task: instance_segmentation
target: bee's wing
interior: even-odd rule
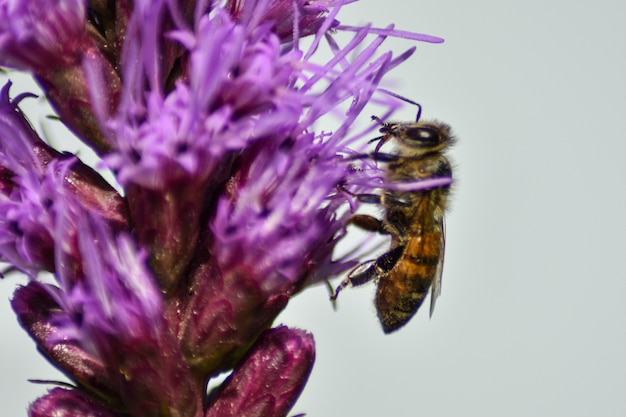
[[[443,214],[439,217],[437,222],[439,227],[441,231],[441,252],[437,266],[436,271],[431,287],[430,310],[430,317],[432,317],[434,311],[437,298],[441,295],[442,276],[445,251],[445,222]]]

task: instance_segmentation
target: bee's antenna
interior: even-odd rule
[[[418,107],[418,111],[416,117],[416,122],[418,122],[420,118],[421,114],[422,108],[420,104],[416,102],[404,97],[385,89],[379,89],[379,91],[392,96],[398,99],[414,105]]]
[[[378,117],[378,116],[373,115],[372,117],[371,115],[371,120],[373,120],[377,122],[382,126],[385,126],[385,122]]]

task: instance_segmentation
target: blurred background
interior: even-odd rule
[[[317,341],[317,359],[310,381],[291,414],[306,413],[310,416],[479,417],[626,415],[626,274],[623,267],[626,196],[624,192],[626,145],[623,123],[626,113],[626,5],[618,1],[560,1],[362,0],[346,7],[338,17],[345,25],[372,22],[380,28],[393,21],[397,28],[445,37],[443,45],[417,44],[417,54],[392,74],[397,83],[388,87],[423,105],[423,117],[443,119],[452,125],[460,141],[450,154],[456,163],[456,186],[447,220],[447,245],[442,294],[431,320],[426,308],[396,334],[383,335],[372,302],[375,284],[345,291],[340,295],[337,311],[333,311],[325,286],[314,287],[295,297],[277,322],[310,330]],[[29,383],[25,379],[59,379],[59,374],[37,354],[34,345],[16,323],[8,302],[16,281],[0,281],[1,346],[0,401],[4,416],[24,416],[26,406],[47,388]],[[400,52],[414,44],[405,40],[391,40],[382,45]],[[398,120],[414,120],[416,107],[407,105],[397,115]],[[47,122],[52,143],[66,135]],[[23,77],[12,92],[32,90]],[[39,102],[28,99],[25,113],[32,115]]]

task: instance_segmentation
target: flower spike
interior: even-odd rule
[[[18,106],[29,94],[10,98],[10,82],[0,90],[0,259],[31,279],[16,291],[11,303],[18,319],[45,357],[72,381],[65,388],[54,388],[30,405],[29,416],[58,415],[120,417],[286,416],[302,391],[316,356],[312,334],[272,324],[294,294],[359,265],[359,248],[340,257],[334,253],[363,197],[380,186],[413,192],[425,183],[393,185],[364,149],[379,125],[354,128],[368,103],[382,105],[382,115],[390,115],[398,106],[396,95],[385,94],[378,84],[416,51],[413,46],[398,54],[379,50],[389,36],[434,43],[440,38],[367,25],[356,27],[340,22],[340,12],[351,0],[106,1],[62,0],[49,1],[0,0],[0,65],[31,71],[62,122],[99,156],[95,166],[112,174],[112,184],[76,156],[58,151],[40,138]],[[221,372],[232,372],[225,382],[207,395],[208,381]],[[439,178],[430,187],[449,185]],[[339,30],[349,36],[334,37]]]

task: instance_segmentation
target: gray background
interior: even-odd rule
[[[446,37],[444,45],[419,44],[417,54],[394,74],[401,83],[394,89],[424,105],[424,117],[437,117],[452,124],[460,140],[452,152],[458,181],[447,223],[447,247],[442,296],[431,321],[425,309],[404,328],[391,336],[382,335],[372,303],[374,285],[343,292],[337,313],[332,310],[324,287],[313,288],[294,298],[278,322],[309,329],[317,340],[317,362],[307,387],[293,411],[315,416],[622,416],[626,415],[626,329],[626,282],[623,264],[626,199],[623,192],[624,128],[626,81],[626,10],[621,1],[541,1],[365,0],[345,8],[339,18],[346,23],[374,22],[378,27],[394,21],[399,28]],[[0,282],[1,349],[0,400],[2,415],[23,416],[26,404],[45,389],[25,382],[26,378],[58,378],[15,323],[7,301],[14,282]],[[415,109],[407,105],[399,116],[408,120],[414,117]],[[398,40],[396,48],[408,48],[412,43]]]

